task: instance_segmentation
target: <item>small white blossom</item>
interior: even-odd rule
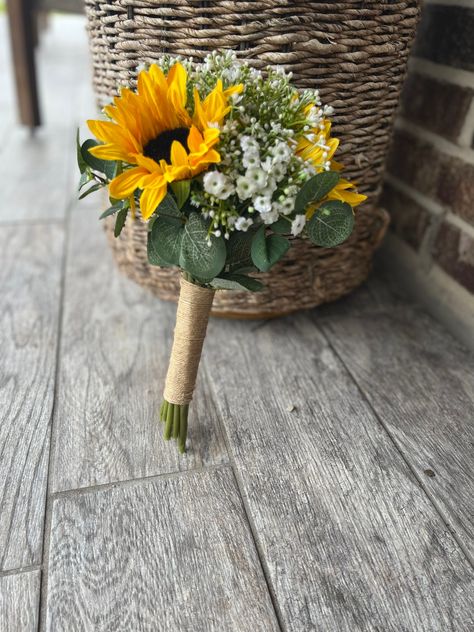
[[[293,198],[287,198],[281,202],[280,205],[280,212],[285,215],[288,215],[292,213],[294,209],[295,205],[295,199]]]
[[[271,199],[267,196],[261,195],[257,195],[253,200],[253,204],[256,210],[262,213],[268,213],[271,209],[272,205],[271,204]]]
[[[254,183],[255,188],[258,189],[264,187],[267,181],[267,175],[263,170],[259,168],[254,167],[248,169],[245,175],[247,179]]]
[[[247,199],[252,196],[255,191],[254,183],[244,176],[238,176],[236,183],[236,189],[238,197],[242,200]]]
[[[296,216],[296,218],[292,221],[291,226],[291,233],[294,237],[295,236],[299,235],[302,231],[304,227],[306,222],[306,218],[304,214],[301,214]]]
[[[251,225],[252,225],[253,221],[251,218],[240,217],[239,216],[235,222],[235,229],[241,231],[246,232]]]
[[[265,224],[271,224],[277,221],[279,216],[278,214],[278,210],[274,208],[268,212],[264,212],[259,215],[264,223]]]
[[[208,171],[204,176],[203,180],[204,188],[206,192],[212,195],[217,195],[221,192],[224,187],[226,183],[226,176],[220,172],[214,171]]]
[[[260,163],[260,155],[258,150],[249,150],[244,153],[242,161],[244,167],[247,168],[259,167]]]

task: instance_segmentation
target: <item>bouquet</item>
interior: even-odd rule
[[[294,238],[305,238],[322,247],[333,248],[348,238],[354,226],[354,208],[365,199],[351,182],[341,176],[342,165],[333,160],[339,141],[331,136],[332,106],[322,105],[318,90],[298,90],[283,69],[268,67],[263,73],[238,60],[234,54],[213,52],[201,63],[164,56],[161,62],[139,72],[136,91],[123,87],[110,105],[104,107],[105,120],[90,120],[87,125],[95,137],[77,145],[81,198],[107,186],[111,205],[100,217],[115,216],[115,237],[119,236],[127,220],[148,222],[148,260],[151,265],[178,267],[182,272],[175,333],[160,413],[165,439],[176,438],[180,452],[185,452],[189,405],[192,399],[213,296],[216,290],[261,290],[258,271],[266,272],[285,256]]]

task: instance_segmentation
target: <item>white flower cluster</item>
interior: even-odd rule
[[[238,61],[233,53],[213,54],[193,71],[201,90],[211,90],[217,79],[221,79],[225,87],[240,83],[244,86],[243,92],[232,96],[232,108],[221,130],[218,149],[222,161],[209,169],[202,178],[202,189],[192,189],[191,203],[202,209],[204,215],[212,219],[211,229],[214,234],[229,237],[233,230],[246,231],[255,223],[263,223],[270,226],[276,222],[288,222],[286,232],[298,235],[304,230],[306,216],[294,214],[296,196],[302,184],[319,170],[330,169],[329,149],[324,131],[332,111],[331,106],[322,106],[318,91],[314,90],[297,91],[290,83],[291,73],[286,74],[281,68],[267,70],[266,75]],[[316,165],[313,159],[303,158],[298,143],[301,139],[319,151],[320,160]]]

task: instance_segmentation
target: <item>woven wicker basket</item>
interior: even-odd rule
[[[358,210],[355,233],[347,243],[335,250],[321,250],[305,240],[297,240],[283,261],[262,277],[269,289],[260,293],[219,292],[214,300],[214,314],[240,317],[268,317],[318,305],[346,294],[363,282],[369,272],[373,252],[382,239],[388,223],[386,213],[377,207],[383,172],[383,167],[408,56],[419,15],[420,0],[402,0],[323,2],[296,0],[215,1],[171,0],[160,2],[152,0],[86,0],[96,95],[101,106],[109,101],[120,84],[134,87],[138,66],[154,62],[165,52],[199,59],[212,49],[229,47],[258,67],[278,63],[293,72],[295,81],[300,87],[319,87],[324,102],[335,106],[334,134],[342,140],[337,159],[345,165],[345,175],[360,183],[359,189],[370,197]],[[126,228],[118,240],[111,239],[114,254],[120,267],[127,275],[165,299],[176,299],[178,290],[177,271],[149,266],[146,260],[146,227],[138,221]]]

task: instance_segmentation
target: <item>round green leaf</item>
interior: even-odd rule
[[[150,246],[154,255],[165,262],[170,265],[179,265],[181,246],[184,232],[184,228],[183,224],[179,218],[164,216],[158,216],[154,222],[150,233],[149,234]],[[154,265],[162,265],[157,263],[150,262]]]
[[[192,212],[185,226],[181,246],[181,251],[179,261],[181,268],[188,272],[199,281],[207,283],[214,279],[222,270],[225,264],[226,258],[226,248],[224,238],[211,235],[209,245],[208,228],[209,224],[204,220],[200,214]]]
[[[253,239],[251,247],[251,253],[252,261],[258,269],[264,272],[268,271],[271,267],[285,255],[290,246],[289,241],[280,235],[273,234],[267,237],[265,234],[265,227],[263,224],[256,233]]]
[[[339,176],[337,172],[331,171],[325,171],[315,175],[304,184],[298,193],[295,202],[295,211],[297,214],[301,214],[305,213],[308,206],[310,204],[321,200],[335,187],[339,180]]]
[[[88,139],[82,144],[81,149],[81,154],[84,161],[90,168],[101,173],[105,173],[106,165],[106,161],[95,157],[91,153],[90,155],[89,149],[98,146],[98,142],[92,139]]]
[[[328,248],[337,246],[343,242],[351,235],[354,224],[354,215],[351,206],[346,203],[334,200],[324,203],[313,215],[307,226],[307,233],[312,242],[319,246]]]

